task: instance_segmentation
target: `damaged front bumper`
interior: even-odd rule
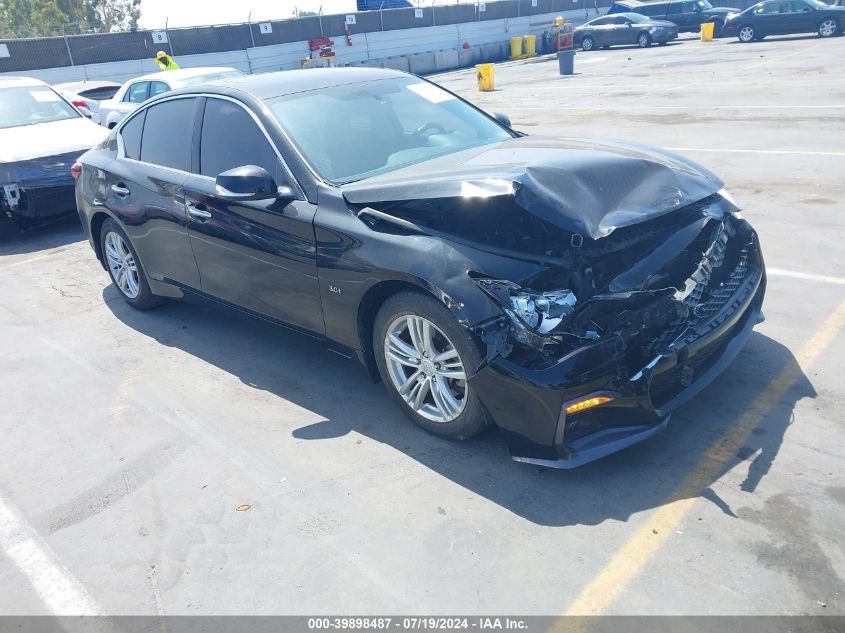
[[[537,368],[526,367],[501,356],[494,358],[469,381],[499,426],[515,460],[557,468],[574,468],[645,440],[666,427],[671,413],[698,393],[725,369],[743,347],[755,325],[763,319],[761,310],[766,283],[763,261],[755,236],[730,283],[722,282],[710,293],[711,299],[677,331],[671,333],[674,340],[644,363],[632,366],[632,341],[621,334],[606,336],[578,348],[548,366]],[[566,413],[567,405],[606,393],[612,399],[605,404],[570,415]]]
[[[0,213],[24,226],[36,224],[64,214],[74,212],[76,208],[73,177],[71,173],[71,168],[81,151],[12,162],[0,163]]]

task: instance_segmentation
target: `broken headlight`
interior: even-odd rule
[[[541,333],[547,333],[554,329],[565,318],[571,315],[574,311],[577,298],[571,290],[563,289],[539,293],[534,293],[526,290],[512,291],[510,295],[510,306],[512,310],[525,324]]]
[[[479,287],[496,301],[511,321],[518,338],[520,333],[527,339],[529,331],[533,331],[534,336],[548,334],[574,312],[577,298],[571,290],[566,289],[538,292],[523,288],[510,281],[481,278],[475,280]]]

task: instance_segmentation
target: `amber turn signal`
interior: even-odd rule
[[[607,396],[594,396],[574,403],[567,406],[565,410],[566,414],[569,415],[583,411],[603,404],[612,400],[613,400],[613,397]]]

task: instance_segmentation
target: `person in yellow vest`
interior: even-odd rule
[[[162,71],[177,70],[181,68],[173,59],[170,55],[163,51],[159,51],[156,55],[156,61],[159,67]]]

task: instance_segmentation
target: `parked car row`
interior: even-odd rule
[[[654,42],[663,43],[672,39],[666,30],[669,23],[677,28],[676,33],[698,31],[703,23],[714,23],[714,36],[735,36],[743,43],[760,40],[769,35],[815,33],[824,38],[841,34],[845,21],[845,0],[831,0],[827,3],[816,0],[764,0],[744,10],[724,7],[714,7],[706,0],[692,0],[643,2],[638,0],[616,0],[605,16],[598,17],[575,29],[574,43],[587,51],[597,47],[607,47],[614,44],[635,44],[645,48]],[[657,29],[662,29],[659,35],[662,39],[658,39]],[[640,16],[638,21],[634,19],[634,15]]]

